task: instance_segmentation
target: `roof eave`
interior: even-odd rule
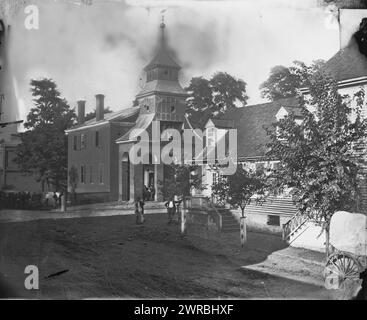
[[[153,90],[140,94],[142,93],[138,93],[136,96],[136,98],[141,98],[154,94],[161,94],[174,95],[184,97],[188,97],[189,95],[188,93],[184,92],[180,93],[164,91],[154,90]]]
[[[367,84],[367,76],[364,76],[360,77],[342,80],[337,81],[338,87],[339,88],[346,88],[359,85]],[[309,93],[309,89],[308,87],[304,87],[299,89],[302,94],[307,94]]]
[[[96,127],[102,126],[108,124],[110,124],[110,121],[108,120],[104,120],[103,122],[95,123],[87,125],[84,125],[77,128],[73,128],[66,130],[65,131],[66,134],[91,128]]]

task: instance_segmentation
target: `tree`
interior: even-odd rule
[[[197,173],[198,167],[194,165],[172,164],[165,166],[165,179],[162,190],[164,195],[166,199],[169,199],[175,195],[183,197],[190,195],[192,188],[198,189],[202,189],[201,182],[201,177]]]
[[[85,115],[85,121],[91,120],[92,119],[96,117],[96,111],[94,108],[94,110],[90,112]],[[103,113],[106,114],[114,112],[108,107],[106,108],[105,108]]]
[[[361,108],[364,102],[364,91],[359,91],[353,98],[356,102],[356,107],[351,107],[351,98],[347,96],[341,96],[338,92],[337,82],[319,71],[309,84],[310,98],[301,100],[301,105],[303,117],[303,122],[297,125],[293,113],[277,123],[277,130],[269,131],[270,139],[268,156],[280,160],[277,172],[273,174],[273,189],[282,191],[286,186],[292,188],[292,193],[301,213],[315,220],[321,224],[326,234],[326,253],[329,253],[329,226],[332,215],[339,210],[352,210],[356,204],[355,200],[358,195],[359,174],[362,170],[363,160],[358,155],[358,150],[361,146],[361,140],[364,136],[367,125],[361,114]]]
[[[78,169],[74,166],[72,166],[69,171],[69,184],[71,188],[71,192],[73,196],[73,202],[76,203],[76,191],[78,180],[79,182]]]
[[[217,182],[213,184],[212,189],[213,195],[221,202],[230,204],[234,208],[240,208],[242,217],[244,217],[244,211],[247,205],[251,203],[251,201],[258,201],[263,198],[260,196],[264,193],[265,187],[265,180],[264,173],[260,171],[256,171],[246,170],[240,163],[234,175],[224,176],[220,177]],[[261,197],[253,198],[253,196],[257,194]]]
[[[316,60],[309,66],[300,61],[294,61],[292,67],[287,67],[280,65],[273,67],[267,80],[260,85],[261,96],[271,101],[274,101],[282,98],[286,98],[296,96],[300,88],[309,86],[311,77],[324,66],[325,62],[322,60]]]
[[[187,115],[193,127],[202,129],[209,118],[213,116],[225,113],[228,110],[235,108],[238,104],[242,105],[246,105],[248,97],[246,93],[246,83],[242,80],[234,77],[224,72],[216,72],[209,80],[202,77],[193,77],[191,80],[189,85],[186,89],[189,94],[187,101]]]
[[[67,139],[64,131],[72,126],[75,122],[76,116],[73,110],[70,108],[65,99],[61,98],[55,82],[50,79],[45,78],[40,80],[31,80],[31,90],[35,107],[31,108],[24,126],[28,130],[20,135],[21,141],[17,148],[17,156],[15,160],[18,164],[23,172],[31,172],[36,174],[44,189],[45,184],[52,185],[58,190],[66,188],[67,172]]]
[[[242,164],[238,164],[235,174],[224,177],[220,177],[217,182],[213,184],[212,189],[213,194],[220,202],[225,203],[225,202],[229,203],[232,207],[241,209],[240,229],[241,241],[243,247],[247,240],[247,235],[244,211],[247,205],[253,201],[258,202],[263,199],[265,188],[265,181],[264,173],[261,171],[253,171],[245,169]],[[253,198],[254,195],[258,195],[259,197]]]

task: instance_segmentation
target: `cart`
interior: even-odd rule
[[[351,213],[344,211],[339,211],[334,214],[330,223],[330,253],[327,259],[324,271],[325,287],[328,289],[339,289],[344,287],[350,283],[355,282],[360,279],[360,275],[367,267],[367,215],[358,213]]]

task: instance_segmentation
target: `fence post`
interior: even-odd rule
[[[186,217],[187,203],[187,199],[184,199],[183,203],[183,207],[181,211],[181,234],[185,234],[186,230]]]
[[[61,212],[66,212],[66,198],[64,194],[62,195],[61,196]]]
[[[242,248],[247,241],[247,237],[246,226],[245,217],[241,217],[240,220],[240,229],[241,243]]]

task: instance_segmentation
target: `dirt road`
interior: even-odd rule
[[[241,268],[258,263],[265,260],[269,254],[284,247],[278,237],[250,232],[248,244],[244,249],[240,247],[238,233],[219,236],[203,234],[199,237],[191,234],[185,237],[180,236],[179,225],[167,225],[165,214],[152,214],[147,216],[145,225],[139,226],[135,224],[135,219],[133,215],[53,220],[45,220],[0,224],[0,269],[5,282],[11,286],[17,296],[32,298],[64,298],[69,299],[98,297],[121,298],[257,298],[265,299],[276,298],[327,299],[331,297],[330,292],[320,287]],[[25,270],[26,265],[37,265],[40,272],[40,289],[31,291],[24,290]]]

